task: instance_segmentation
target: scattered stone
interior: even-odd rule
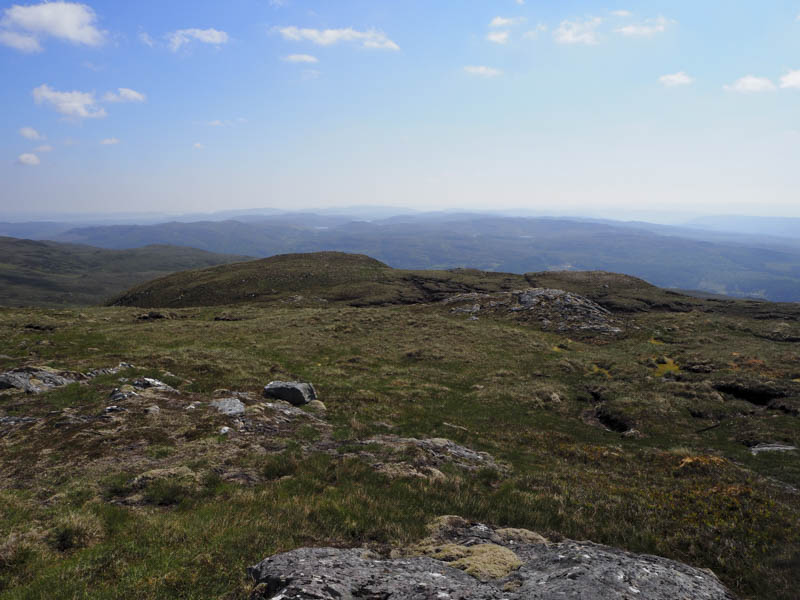
[[[711,572],[660,557],[636,554],[590,542],[567,541],[552,544],[534,532],[515,529],[496,529],[455,517],[443,517],[435,522],[430,536],[419,545],[392,551],[393,558],[385,559],[365,549],[302,548],[268,558],[247,570],[256,584],[251,599],[313,598],[320,600],[339,600],[343,598],[379,598],[384,600],[441,599],[470,599],[543,600],[551,598],[613,600],[624,598],[641,598],[649,600],[672,600],[679,598],[698,600],[734,600],[733,596]]]
[[[159,415],[161,411],[161,409],[156,405],[151,405],[145,409],[145,411],[148,415],[155,416]]]
[[[403,457],[403,461],[395,461],[387,460],[377,464],[377,469],[390,475],[394,473],[400,474],[404,471],[395,467],[387,467],[386,463],[405,465],[410,475],[437,478],[436,473],[441,474],[440,467],[449,464],[468,471],[474,471],[484,468],[488,468],[500,471],[503,469],[490,454],[476,451],[444,438],[432,438],[426,439],[406,438],[390,435],[382,435],[370,438],[360,443],[366,446],[377,444],[384,446],[394,454]]]
[[[119,388],[115,388],[110,395],[110,399],[116,402],[121,402],[128,399],[139,396],[134,389],[133,386],[128,385],[124,385]]]
[[[264,397],[269,398],[286,401],[295,406],[301,406],[309,403],[317,398],[313,385],[311,383],[295,382],[272,381],[264,387],[263,393]]]
[[[89,377],[92,378],[103,375],[114,375],[124,370],[135,368],[132,364],[125,362],[121,362],[118,366],[109,368],[105,368],[95,369],[90,370],[85,374]]]
[[[0,390],[14,388],[22,390],[30,394],[39,394],[54,388],[76,383],[80,374],[64,372],[47,367],[22,367],[0,374]]]
[[[195,401],[186,406],[185,410],[194,410],[203,404],[202,402],[196,401]]]
[[[222,399],[211,401],[211,406],[217,409],[222,414],[229,416],[235,416],[245,414],[246,406],[238,398],[224,398]]]
[[[157,379],[141,377],[133,381],[133,385],[135,388],[144,389],[152,389],[153,391],[169,393],[180,393],[176,389]]]
[[[756,455],[763,452],[785,452],[797,450],[797,447],[789,445],[777,443],[759,443],[749,449],[753,455]]]
[[[224,426],[220,428],[219,433],[221,435],[228,435],[232,430],[230,427]]]
[[[110,405],[112,406],[109,406],[104,409],[104,413],[109,414],[121,412],[127,412],[126,408],[115,405]]]
[[[478,320],[477,313],[491,312],[498,314],[514,314],[519,318],[536,320],[542,329],[555,331],[609,335],[616,335],[622,333],[622,329],[609,311],[586,297],[562,290],[545,288],[530,288],[511,292],[502,292],[494,294],[482,294],[478,293],[458,294],[442,301],[447,305],[457,305],[450,309],[452,313],[468,314],[470,320]]]
[[[30,417],[13,417],[7,416],[5,417],[0,417],[0,425],[16,425],[34,423],[38,421],[38,418]]]

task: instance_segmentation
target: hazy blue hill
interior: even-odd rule
[[[133,285],[173,272],[212,266],[245,260],[244,256],[223,255],[185,247],[162,245],[152,245],[130,250],[110,250],[81,245],[0,237],[0,306],[60,306],[98,304],[107,298]]]
[[[659,286],[781,301],[800,301],[800,248],[773,245],[745,236],[711,233],[712,241],[705,241],[700,233],[678,228],[546,218],[513,218],[471,214],[437,213],[429,215],[406,215],[373,222],[343,221],[341,217],[300,214],[269,217],[245,223],[237,221],[182,223],[132,226],[86,227],[71,230],[58,239],[111,248],[132,248],[155,243],[189,246],[216,252],[243,254],[260,257],[295,252],[336,251],[368,255],[399,269],[446,269],[460,267],[520,273],[549,270],[605,270],[637,276]]]
[[[687,226],[722,232],[731,232],[754,235],[791,238],[795,241],[800,240],[800,218],[778,217],[724,216],[712,216],[696,218],[690,221]]]

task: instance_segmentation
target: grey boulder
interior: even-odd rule
[[[237,416],[245,413],[246,407],[238,398],[224,398],[222,399],[211,401],[211,406],[217,409],[221,413],[228,416]]]
[[[286,401],[295,406],[301,406],[309,403],[317,399],[316,393],[312,384],[300,382],[293,382],[273,381],[264,387],[263,393],[264,397],[273,399]]]
[[[495,529],[479,523],[470,523],[458,517],[441,517],[438,531],[418,546],[400,550],[401,558],[383,558],[365,549],[302,548],[270,557],[247,569],[255,584],[251,598],[260,600],[279,599],[354,600],[358,598],[379,598],[383,600],[464,600],[468,599],[545,600],[549,599],[572,600],[735,600],[713,573],[662,557],[632,553],[619,549],[587,542],[566,541],[552,543],[530,531],[518,529]],[[505,567],[497,569],[501,557]]]

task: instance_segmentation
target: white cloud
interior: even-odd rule
[[[108,92],[103,96],[103,101],[108,102],[131,102],[140,103],[146,101],[146,97],[144,94],[128,88],[118,88],[118,93]]]
[[[93,92],[81,92],[77,91],[63,92],[57,91],[44,84],[32,90],[34,101],[38,104],[47,104],[51,106],[58,112],[69,117],[80,118],[104,118],[107,114],[104,109],[98,106]]]
[[[538,24],[532,29],[524,33],[523,36],[524,39],[537,39],[541,33],[546,32],[548,28],[543,24]]]
[[[189,28],[175,31],[167,34],[165,36],[168,41],[170,49],[174,52],[178,51],[180,48],[194,40],[208,44],[219,45],[227,43],[229,39],[228,35],[225,31],[217,30],[212,28],[204,29]]]
[[[776,87],[770,79],[751,75],[748,75],[739,79],[730,85],[725,85],[724,88],[727,91],[743,93],[755,93],[775,91]]]
[[[151,48],[155,46],[155,41],[148,33],[144,32],[140,32],[138,35],[138,39],[139,39],[141,43]]]
[[[0,19],[0,43],[24,52],[38,52],[42,50],[40,39],[51,37],[77,44],[92,46],[99,46],[104,42],[105,36],[96,26],[97,17],[92,8],[84,4],[56,1],[30,5],[14,5],[4,10],[2,19]]]
[[[45,144],[47,145],[42,145],[35,148],[34,151],[40,153],[49,152],[53,151],[53,147],[50,145]]]
[[[23,137],[30,140],[44,140],[45,136],[40,133],[35,129],[31,127],[23,127],[19,129],[19,134]]]
[[[508,42],[510,34],[508,31],[492,31],[487,34],[486,39],[491,42],[499,44],[505,44]]]
[[[800,89],[800,70],[791,70],[780,78],[780,87],[783,89]]]
[[[631,11],[627,10],[615,10],[610,13],[613,16],[623,18],[631,17],[633,14]]]
[[[283,59],[285,62],[296,63],[318,63],[318,59],[314,56],[306,54],[292,54],[284,57]]]
[[[659,33],[663,33],[671,25],[677,22],[664,16],[660,16],[654,19],[648,19],[640,23],[633,24],[616,29],[616,32],[629,37],[650,37]]]
[[[218,120],[213,120],[208,123],[209,126],[216,127],[221,127],[225,125],[224,121]]]
[[[491,27],[508,27],[524,23],[527,19],[524,17],[511,17],[507,18],[498,16],[493,18],[489,25]]]
[[[205,147],[202,143],[198,142],[196,142],[193,144],[193,148],[197,150],[201,150],[205,149]]]
[[[100,141],[100,145],[116,145],[120,143],[120,140],[116,138],[107,138]]]
[[[694,79],[682,71],[672,74],[667,74],[660,77],[659,80],[665,87],[675,87],[693,84]]]
[[[553,33],[555,41],[564,44],[578,44],[593,45],[598,43],[597,28],[603,23],[603,19],[599,17],[587,17],[587,19],[571,21],[566,20],[562,21],[557,29]]]
[[[502,71],[491,67],[485,66],[465,66],[464,71],[468,74],[487,78],[491,78],[496,77],[502,74]]]
[[[292,41],[308,41],[321,46],[328,46],[343,42],[354,42],[359,43],[366,48],[376,49],[399,50],[399,46],[382,32],[377,30],[358,31],[351,28],[341,29],[330,29],[322,30],[290,26],[276,29],[284,39]]]
[[[24,153],[19,156],[17,160],[19,164],[27,166],[36,166],[40,164],[40,159],[35,154],[29,153]]]
[[[525,0],[515,0],[516,4],[520,5],[524,5],[525,4]]]
[[[6,31],[0,30],[0,44],[13,48],[22,52],[31,53],[41,52],[43,49],[37,38],[31,35],[21,33],[13,31]]]
[[[48,85],[43,84],[33,90],[33,98],[36,104],[48,104],[63,115],[80,119],[98,119],[106,116],[105,109],[98,107],[93,92],[59,92]]]

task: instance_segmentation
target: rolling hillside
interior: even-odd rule
[[[172,272],[223,264],[244,260],[248,257],[215,254],[207,251],[175,246],[153,245],[127,250],[109,250],[83,245],[36,241],[4,237],[0,237],[0,306],[74,306],[100,303],[109,297],[131,286]]]

